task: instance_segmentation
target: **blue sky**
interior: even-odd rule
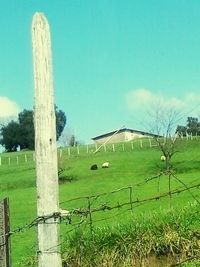
[[[200,0],[118,0],[35,0],[1,1],[0,33],[0,118],[16,115],[20,110],[33,108],[33,84],[31,38],[31,25],[32,17],[35,12],[43,12],[47,18],[51,28],[53,63],[55,101],[58,107],[66,113],[68,126],[73,130],[78,140],[88,143],[91,137],[120,128],[122,125],[140,130],[147,130],[142,122],[148,108],[161,100],[164,106],[178,108],[185,116],[190,115],[198,116],[200,112]]]

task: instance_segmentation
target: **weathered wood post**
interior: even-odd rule
[[[35,133],[35,146],[37,190],[37,217],[43,219],[38,222],[38,267],[61,267],[61,257],[59,249],[59,218],[57,218],[56,213],[58,214],[59,209],[58,198],[58,182],[57,159],[56,137],[55,114],[53,96],[52,62],[51,54],[50,33],[48,23],[44,15],[40,13],[35,13],[33,17],[32,26],[32,36],[33,58],[35,97],[34,115]]]
[[[11,266],[10,257],[10,247],[9,236],[8,234],[10,230],[9,211],[9,202],[7,198],[6,198],[0,201],[0,266],[3,267],[9,267]]]

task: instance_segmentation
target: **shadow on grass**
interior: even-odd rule
[[[63,175],[59,176],[59,184],[61,184],[69,182],[77,181],[77,179],[78,181],[77,176],[73,175]]]

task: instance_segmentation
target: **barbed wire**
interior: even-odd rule
[[[50,215],[40,216],[36,218],[30,223],[23,226],[18,227],[13,230],[6,233],[4,234],[6,235],[1,235],[0,237],[3,239],[10,237],[13,235],[20,233],[23,233],[28,230],[39,225],[41,222],[47,224],[49,223],[46,221],[53,218],[55,221],[54,223],[58,223],[60,224],[62,223],[66,224],[70,224],[71,227],[78,227],[85,222],[85,218],[83,216],[79,222],[71,223],[71,219],[69,218],[63,218],[63,216],[58,212],[57,212]],[[74,230],[74,228],[73,228],[66,232],[64,233],[67,234]],[[6,242],[5,242],[1,244],[0,243],[0,248],[6,245]],[[59,219],[59,222],[57,221],[56,220]]]
[[[125,206],[133,204],[140,204],[164,198],[170,195],[179,194],[183,192],[187,191],[191,189],[198,188],[199,190],[200,184],[200,183],[193,185],[182,188],[175,189],[170,192],[166,192],[152,197],[141,199],[137,198],[136,200],[124,202],[122,203],[117,203],[116,205],[110,206],[104,203],[102,204],[98,207],[89,209],[88,207],[86,208],[76,208],[69,211],[69,215],[63,217],[62,213],[60,212],[55,212],[49,215],[39,216],[29,223],[15,229],[7,233],[6,232],[6,236],[11,236],[18,233],[23,232],[31,228],[36,226],[41,223],[48,224],[48,220],[53,219],[54,219],[54,221],[49,223],[59,223],[70,224],[71,226],[80,224],[80,222],[72,224],[71,220],[71,216],[75,215],[81,217],[81,219],[88,216],[90,212],[91,213],[94,213],[102,211],[110,211],[115,209],[119,209]],[[85,198],[89,199],[91,198],[89,197],[85,197]],[[135,209],[138,206],[134,206]],[[195,200],[199,203],[197,199]],[[94,197],[93,195],[92,198]]]
[[[123,191],[128,189],[130,190],[136,186],[140,186],[146,183],[155,179],[159,178],[164,173],[159,173],[159,174],[134,185],[121,188],[115,190],[108,193],[101,193],[101,194],[79,197],[62,202],[63,203],[69,202],[75,200],[84,199],[88,199],[88,206],[83,208],[75,208],[68,211],[68,215],[64,216],[61,212],[55,212],[51,214],[47,215],[39,216],[37,217],[29,223],[28,223],[23,226],[18,227],[11,231],[10,231],[4,235],[1,235],[0,237],[4,240],[18,233],[21,233],[26,231],[41,224],[62,224],[60,223],[68,224],[72,227],[67,233],[71,232],[77,227],[83,224],[89,218],[89,222],[91,229],[93,224],[94,223],[99,222],[107,219],[103,218],[92,222],[92,215],[93,213],[109,211],[122,208],[126,206],[130,206],[131,207],[125,211],[136,209],[135,208],[139,207],[145,203],[157,200],[170,196],[188,191],[198,204],[200,204],[200,201],[194,196],[190,190],[195,188],[200,189],[200,183],[194,185],[188,186],[178,178],[175,176],[182,185],[182,187],[154,196],[142,199],[136,198],[138,199],[134,200],[130,197],[129,201],[124,202],[122,203],[118,203],[112,206],[111,206],[106,203],[102,203],[99,207],[92,208],[93,201],[100,197],[108,194],[112,194]],[[77,222],[72,223],[72,216],[77,216],[82,219]],[[0,246],[1,247],[5,246],[5,240]],[[121,215],[118,214],[114,216]]]
[[[140,200],[138,199],[134,201],[132,201],[132,204],[137,203],[137,204],[151,201],[156,200],[158,200],[162,198],[166,197],[170,195],[179,194],[183,192],[193,188],[197,188],[200,187],[200,182],[199,184],[191,186],[186,188],[173,190],[169,192],[166,192],[162,194],[160,194],[156,196],[147,198]],[[121,207],[126,206],[131,204],[130,200],[129,202],[125,202],[120,204],[118,203],[117,205],[110,207],[112,206],[102,205],[101,207],[93,209],[91,212],[95,212],[109,210],[121,208]],[[86,212],[85,210],[84,212]]]
[[[77,223],[75,223],[73,224],[74,228],[71,229],[66,232],[65,231],[65,235],[67,235],[73,231],[74,231],[80,227],[85,221],[86,220],[82,218],[82,220]],[[46,249],[46,253],[48,251],[50,254],[51,252],[51,250],[59,247],[64,243],[64,241],[62,242],[58,242],[60,243],[55,246],[50,247]],[[41,253],[41,252],[41,251],[37,251],[37,253]],[[44,253],[44,252],[43,250],[42,253]]]
[[[164,173],[162,170],[160,173],[154,176],[153,176],[133,185],[120,188],[109,192],[105,192],[94,195],[83,196],[70,199],[63,201],[59,203],[60,205],[70,202],[80,200],[82,199],[95,198],[97,199],[99,197],[111,194],[114,194],[127,189],[138,187],[143,185],[153,180],[160,178]]]
[[[190,188],[188,188],[188,186],[176,176],[174,175],[176,174],[171,175],[180,183],[186,188],[192,197],[196,200],[199,205],[200,203],[200,201],[194,196],[190,190]]]

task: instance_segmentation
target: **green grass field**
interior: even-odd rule
[[[109,193],[114,190],[134,185],[154,176],[158,174],[163,167],[163,164],[160,159],[161,154],[157,147],[149,147],[148,140],[145,140],[142,145],[138,142],[133,143],[119,144],[115,146],[115,153],[112,146],[108,146],[106,150],[103,148],[98,153],[94,154],[84,146],[79,148],[78,155],[77,148],[73,148],[70,152],[70,157],[68,149],[62,151],[62,153],[58,152],[59,165],[66,169],[60,180],[60,196],[61,208],[69,210],[88,206],[87,199],[80,199],[69,202],[67,200],[77,197],[95,195],[103,193],[108,193],[91,201],[91,207],[96,208],[104,205],[113,206],[119,203],[123,203],[130,200],[130,189],[125,189],[115,193]],[[9,197],[10,211],[11,230],[25,225],[31,222],[36,216],[36,201],[35,170],[32,152],[20,152],[16,153],[7,153],[1,154],[0,178],[0,198]],[[116,227],[129,223],[132,218],[139,221],[148,219],[152,214],[166,212],[170,207],[178,210],[188,205],[195,202],[194,198],[200,200],[199,188],[173,195],[173,198],[166,197],[156,201],[150,201],[138,207],[134,203],[132,211],[129,206],[109,211],[104,211],[95,213],[92,218],[93,222],[93,227],[103,229],[109,226]],[[183,182],[188,186],[200,183],[200,140],[184,140],[179,143],[177,148],[178,152],[173,156],[173,166],[179,181],[174,178],[171,179],[171,189],[184,188]],[[30,266],[31,261],[36,252],[36,229],[32,228],[25,231],[13,235],[11,239],[12,263],[12,267],[23,266],[22,262]],[[159,181],[159,192],[158,189],[158,179],[150,181],[141,186],[133,187],[132,198],[133,201],[151,197],[168,191],[168,177],[163,175]],[[65,246],[66,234],[73,226],[62,224],[61,231],[62,251],[65,252]],[[109,161],[111,166],[107,169],[100,168],[95,171],[90,171],[90,167],[93,163],[99,166],[105,161]],[[199,232],[198,222],[193,225]],[[87,224],[84,229],[88,231]]]

